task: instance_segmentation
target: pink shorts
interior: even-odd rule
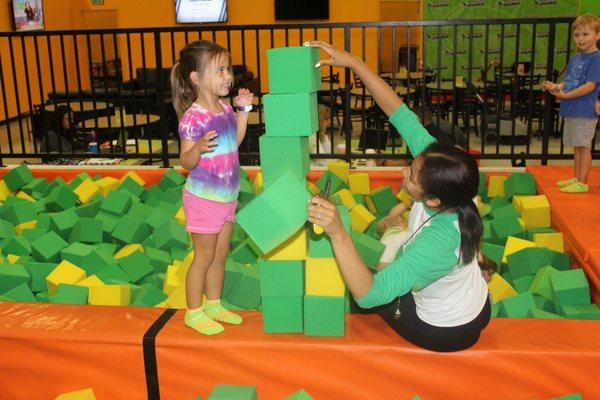
[[[235,222],[235,213],[237,201],[226,203],[218,202],[206,199],[196,196],[183,189],[183,206],[186,219],[186,230],[191,233],[212,234],[218,234],[221,230],[226,221]]]

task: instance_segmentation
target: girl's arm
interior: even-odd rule
[[[212,152],[218,144],[216,139],[218,134],[214,130],[208,132],[197,141],[186,139],[181,139],[180,158],[180,163],[186,170],[190,171],[197,166],[203,153]]]
[[[241,111],[237,110],[236,115],[237,139],[238,147],[245,137],[247,129],[249,114],[248,112]],[[248,106],[252,104],[253,94],[247,89],[240,89],[237,96],[234,99],[234,105],[237,107],[243,107]]]

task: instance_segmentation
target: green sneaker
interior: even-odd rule
[[[578,182],[576,178],[570,178],[572,179],[557,181],[556,183],[558,187],[565,187],[574,184]]]
[[[589,191],[589,189],[588,185],[578,182],[577,181],[576,183],[566,186],[560,189],[561,192],[568,193],[585,193]]]
[[[220,301],[210,303],[204,302],[203,309],[207,316],[216,321],[223,322],[230,324],[237,325],[241,324],[243,320],[242,317],[229,311],[222,306]]]
[[[212,335],[220,333],[224,330],[223,326],[206,315],[204,311],[202,309],[198,310],[192,311],[187,310],[185,317],[185,324],[191,328],[202,334],[207,335]]]

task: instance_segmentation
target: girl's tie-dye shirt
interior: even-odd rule
[[[221,202],[231,202],[237,199],[240,187],[240,182],[236,117],[234,111],[228,103],[220,101],[224,112],[216,113],[203,108],[195,103],[184,113],[180,122],[178,131],[181,139],[197,141],[210,131],[214,130],[217,134],[217,145],[212,152],[202,154],[198,165],[189,172],[185,186],[186,190],[195,195],[205,199]]]

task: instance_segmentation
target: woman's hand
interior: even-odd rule
[[[332,239],[339,238],[345,231],[345,229],[335,206],[325,199],[318,197],[313,197],[310,201],[308,208],[308,221],[319,226],[323,227],[324,232],[328,234]]]
[[[202,154],[214,151],[214,148],[218,146],[217,138],[218,134],[212,129],[199,139],[194,146],[196,150]]]
[[[322,49],[330,55],[330,58],[321,60],[318,63],[315,67],[326,65],[336,66],[353,68],[354,64],[360,60],[355,56],[343,50],[338,49],[331,45],[320,41],[315,41],[306,43],[312,47],[317,47]]]
[[[247,89],[243,88],[238,90],[238,94],[234,99],[234,105],[237,106],[242,106],[240,107],[251,105],[253,100],[254,94]]]

